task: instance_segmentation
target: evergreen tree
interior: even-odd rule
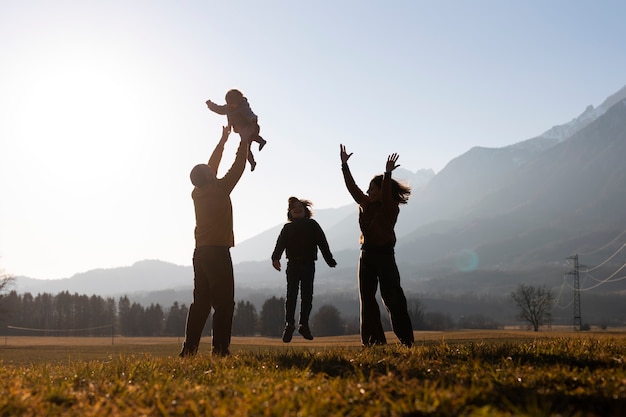
[[[232,333],[233,335],[248,336],[254,335],[257,327],[258,317],[255,306],[248,301],[245,302],[242,300],[237,303],[233,319],[233,328]]]
[[[180,307],[178,301],[174,301],[173,305],[171,306],[167,315],[165,324],[164,333],[167,336],[184,336],[185,332],[186,316],[187,318],[188,309],[185,304]]]
[[[127,296],[122,296],[124,297],[120,297],[118,305],[119,317],[119,328],[120,334],[125,335],[125,336],[130,335],[131,329],[130,310],[131,306],[130,301]]]
[[[144,314],[145,310],[139,303],[133,302],[130,308],[127,320],[128,320],[128,332],[127,336],[143,336],[141,325],[142,317]]]
[[[339,311],[335,306],[328,304],[322,306],[312,318],[311,327],[312,330],[315,335],[324,336],[335,336],[344,334],[344,329],[345,327]]]
[[[285,314],[284,307],[285,301],[284,297],[278,298],[274,296],[264,302],[260,315],[260,335],[277,337],[282,335],[285,324]]]
[[[151,304],[148,308],[144,310],[141,318],[140,319],[140,327],[139,331],[142,336],[161,336],[163,331],[164,323],[164,314],[160,305],[158,304]]]

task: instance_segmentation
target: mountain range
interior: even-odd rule
[[[626,86],[595,107],[589,105],[583,113],[569,122],[555,126],[536,137],[501,148],[475,147],[451,161],[436,175],[430,170],[421,170],[415,173],[399,169],[393,175],[411,184],[413,190],[409,203],[402,207],[396,230],[397,236],[396,254],[405,290],[409,293],[475,293],[508,294],[520,283],[548,285],[557,288],[571,281],[573,264],[567,259],[578,255],[581,262],[581,286],[597,292],[626,291],[626,281],[613,273],[626,262],[620,251],[626,240],[626,163]],[[190,266],[180,266],[154,260],[145,260],[128,267],[88,271],[63,280],[39,280],[16,276],[16,288],[19,292],[52,293],[63,291],[104,295],[117,295],[125,293],[184,291],[184,302],[189,299],[193,273]],[[315,219],[322,225],[338,263],[336,268],[330,270],[321,259],[317,264],[316,293],[355,293],[359,235],[356,204],[338,208],[316,210]],[[282,223],[237,245],[232,252],[239,295],[262,290],[282,295],[285,275],[272,269],[269,258]]]

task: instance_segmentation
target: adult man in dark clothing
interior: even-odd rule
[[[185,339],[180,357],[196,355],[202,332],[212,308],[214,309],[212,347],[213,354],[220,356],[228,355],[232,328],[232,321],[235,303],[234,298],[234,276],[230,248],[234,246],[232,207],[230,194],[241,177],[245,168],[249,145],[248,141],[242,140],[238,148],[234,162],[229,171],[221,178],[217,178],[217,173],[225,145],[230,133],[230,127],[224,127],[222,136],[207,164],[196,165],[192,170],[190,176],[194,188],[192,192],[196,218],[195,237],[196,244],[193,257],[194,279],[193,301],[190,306],[187,319]]]

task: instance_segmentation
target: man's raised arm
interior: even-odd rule
[[[225,144],[229,136],[231,130],[230,126],[224,126],[223,129],[222,135],[211,156],[208,162],[208,166],[214,170],[216,175],[218,171],[219,165],[221,161]]]
[[[229,194],[237,183],[241,177],[244,171],[246,164],[250,143],[248,140],[244,140],[242,139],[237,150],[235,159],[233,164],[229,170],[220,181],[224,184]]]

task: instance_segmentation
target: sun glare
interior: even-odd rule
[[[142,119],[142,107],[140,103],[141,79],[136,76],[135,70],[117,56],[101,50],[94,52],[77,45],[63,49],[51,49],[35,55],[24,71],[19,74],[14,86],[16,95],[20,99],[15,104],[18,118],[15,130],[20,137],[19,150],[28,154],[33,163],[40,164],[55,180],[80,182],[81,178],[76,172],[96,171],[86,169],[106,163],[109,171],[114,162],[128,153],[128,149],[133,146],[133,137],[141,133],[142,128],[137,121]]]

